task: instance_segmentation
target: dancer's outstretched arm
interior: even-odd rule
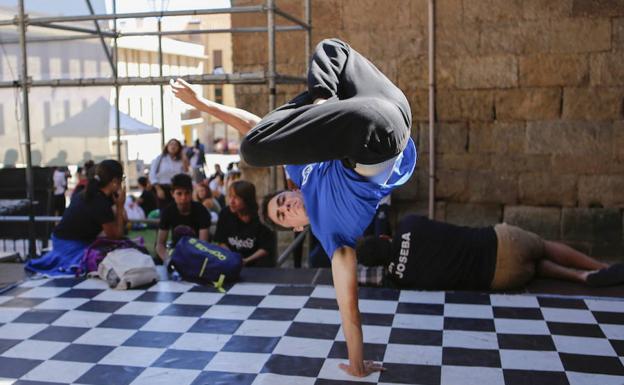
[[[238,108],[226,106],[204,98],[199,96],[191,87],[189,83],[180,78],[175,81],[171,80],[170,84],[173,94],[179,99],[185,103],[190,105],[201,111],[205,112],[221,120],[227,124],[233,127],[237,130],[244,136],[262,119],[259,116],[244,110]]]

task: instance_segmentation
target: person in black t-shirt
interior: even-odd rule
[[[151,212],[157,208],[157,201],[155,193],[151,184],[148,178],[144,176],[138,177],[138,184],[142,191],[140,196],[137,201],[139,205],[144,211],[146,218]]]
[[[192,180],[190,176],[186,174],[176,174],[171,181],[171,192],[174,202],[164,208],[161,213],[157,239],[156,252],[163,262],[169,260],[166,244],[170,230],[172,234],[173,243],[177,242],[178,234],[182,235],[190,235],[205,241],[209,241],[209,229],[211,222],[208,210],[201,204],[192,200]]]
[[[409,215],[401,219],[394,239],[367,237],[360,240],[356,248],[359,263],[364,266],[359,270],[358,279],[361,284],[381,285],[384,280],[393,287],[446,290],[453,289],[465,289],[498,290],[521,287],[535,276],[573,281],[593,286],[604,286],[624,283],[624,264],[620,263],[609,266],[562,243],[544,240],[535,234],[505,223],[489,227],[479,228],[464,227],[436,221],[417,215]]]
[[[243,262],[245,266],[264,267],[273,267],[276,263],[274,250],[275,234],[259,221],[258,208],[256,199],[255,186],[249,182],[240,180],[232,183],[228,191],[228,205],[220,212],[214,240],[222,246],[239,253],[243,256]]]

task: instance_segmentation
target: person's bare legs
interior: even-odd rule
[[[562,243],[558,242],[544,240],[544,255],[546,259],[560,266],[590,271],[599,270],[610,266],[593,258]]]
[[[536,262],[536,270],[537,276],[547,278],[557,279],[571,281],[579,283],[586,283],[587,275],[590,274],[590,271],[576,269],[564,266],[547,259],[543,259]]]

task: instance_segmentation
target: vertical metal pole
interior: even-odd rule
[[[428,11],[428,25],[429,71],[428,75],[429,79],[429,163],[429,207],[428,214],[430,219],[435,219],[435,184],[436,180],[435,169],[435,46],[434,41],[435,5],[435,0],[429,0]]]
[[[312,32],[311,25],[311,7],[310,0],[304,0],[304,21],[311,27],[307,29],[305,37],[305,52],[306,74],[309,70],[309,66],[311,51],[311,36]]]
[[[22,127],[24,132],[26,161],[27,165],[26,170],[27,198],[29,202],[29,206],[28,211],[29,215],[28,230],[29,242],[28,257],[32,258],[36,257],[36,240],[34,214],[34,185],[32,165],[29,113],[28,78],[26,36],[26,25],[27,21],[24,11],[24,0],[18,0],[19,12],[19,36],[22,62],[21,63],[21,76],[20,80],[22,91]]]
[[[274,0],[267,0],[267,10],[268,44],[268,72],[267,72],[269,92],[269,111],[275,110],[276,84],[275,80],[276,76],[275,36],[275,11],[274,13],[275,4]],[[271,167],[272,181],[272,189],[273,191],[277,190],[278,181],[277,172],[277,167]]]
[[[115,68],[113,76],[114,76],[115,90],[115,116],[116,138],[116,148],[117,160],[121,163],[121,149],[120,126],[120,110],[119,106],[120,102],[120,87],[118,83],[118,62],[119,64],[118,55],[119,54],[118,47],[118,40],[116,35],[114,41],[114,57],[115,55],[114,64]],[[115,34],[117,34],[117,17],[113,21],[113,26]],[[116,1],[118,0],[113,0],[112,4],[113,8],[113,14],[116,15]]]
[[[160,95],[161,131],[161,148],[164,148],[165,144],[165,127],[164,104],[164,86],[161,84],[159,87]],[[158,48],[159,70],[159,76],[162,77],[163,75],[163,64],[162,41],[162,35],[158,34]],[[158,31],[160,34],[162,26],[161,23],[161,18],[158,18]]]

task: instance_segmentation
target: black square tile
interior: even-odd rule
[[[368,287],[359,287],[358,292],[358,298],[361,299],[382,300],[391,301],[397,301],[400,295],[400,291],[398,290],[388,288]]]
[[[504,380],[506,385],[542,385],[546,384],[551,385],[569,385],[565,372],[541,371],[519,370],[503,369]]]
[[[261,372],[264,373],[271,373],[285,375],[311,377],[317,377],[321,369],[325,359],[319,358],[300,357],[280,355],[272,355],[265,364]]]
[[[319,298],[313,297],[308,299],[308,300],[304,306],[304,308],[318,309],[333,310],[338,310],[338,305],[336,299],[323,298]]]
[[[493,307],[493,314],[495,318],[523,319],[528,320],[543,320],[541,309],[537,308],[508,307]]]
[[[274,295],[307,296],[311,295],[315,288],[314,286],[284,286],[280,285],[275,287],[269,294]]]
[[[221,298],[216,304],[223,305],[227,305],[248,306],[257,306],[264,298],[264,296],[244,295],[227,294]]]
[[[128,366],[104,365],[95,365],[78,379],[75,381],[76,383],[94,385],[109,385],[113,384],[118,385],[128,385],[143,372],[144,368]]]
[[[279,341],[280,337],[267,337],[245,336],[241,336],[233,335],[220,351],[255,353],[271,353]]]
[[[214,319],[207,318],[203,319],[199,319],[187,332],[198,333],[225,334],[233,334],[239,327],[243,321],[237,320],[230,320]]]
[[[444,347],[443,350],[442,361],[443,365],[467,366],[482,367],[491,367],[500,368],[501,366],[500,356],[498,350],[480,349],[474,349],[450,347]]]
[[[392,326],[394,317],[394,315],[392,314],[368,313],[361,313],[361,323],[364,325],[388,326]]]
[[[94,297],[102,293],[105,290],[89,289],[71,289],[67,291],[58,296],[60,298],[85,298],[89,299]]]
[[[8,350],[19,343],[23,341],[21,340],[7,339],[0,339],[0,354]]]
[[[51,358],[54,360],[64,361],[83,362],[96,363],[113,350],[115,347],[110,346],[86,345],[78,344],[71,344]]]
[[[0,307],[5,307],[26,308],[32,308],[47,300],[43,298],[14,298],[1,304]]]
[[[441,383],[441,366],[415,365],[401,364],[387,363],[382,364],[387,369],[380,373],[379,382],[409,384],[432,385],[437,385]]]
[[[270,308],[256,308],[249,318],[249,319],[260,320],[290,321],[291,321],[295,318],[299,311],[299,309],[292,309]]]
[[[497,334],[499,349],[529,350],[542,351],[555,351],[556,348],[550,335],[532,335],[510,334]]]
[[[608,312],[596,311],[592,311],[593,314],[597,321],[602,324],[611,324],[624,325],[624,313]]]
[[[192,385],[251,385],[256,378],[256,374],[240,373],[235,373],[211,371],[202,371],[199,375],[191,384]]]
[[[214,352],[179,350],[170,349],[165,351],[151,366],[154,367],[163,367],[181,369],[188,369],[201,370],[209,363],[216,353]]]
[[[94,312],[109,313],[113,313],[122,307],[127,304],[125,302],[115,301],[100,301],[92,300],[83,304],[74,310],[83,311]]]
[[[179,297],[182,293],[166,292],[146,292],[134,300],[136,301],[151,302],[157,302],[170,303]]]
[[[444,330],[455,330],[476,331],[495,332],[495,327],[493,319],[480,319],[466,318],[444,317]]]
[[[458,291],[456,292],[447,292],[445,296],[445,303],[462,304],[479,304],[490,305],[491,303],[489,294],[476,292],[466,291]]]
[[[57,319],[59,318],[67,311],[63,310],[57,310],[37,309],[33,309],[24,313],[11,322],[22,323],[30,323],[49,324],[53,323]]]
[[[399,303],[397,309],[396,313],[407,314],[434,315],[444,315],[444,304],[431,304],[409,303]]]
[[[294,337],[324,339],[334,340],[335,339],[340,327],[339,325],[327,324],[325,325],[321,324],[311,323],[293,322],[290,326],[286,333],[287,336]]]
[[[188,317],[199,317],[205,313],[211,306],[198,305],[176,304],[172,304],[164,309],[159,315],[175,316]]]
[[[82,278],[55,278],[44,284],[40,286],[43,287],[73,287],[83,282],[85,280]]]
[[[43,362],[44,361],[37,360],[14,358],[0,357],[0,378],[19,378],[21,377]]]
[[[587,324],[578,324],[566,322],[554,322],[548,321],[547,325],[552,335],[558,335],[575,336],[582,337],[605,338],[605,336],[599,325]]]
[[[123,342],[123,346],[150,347],[163,348],[167,348],[173,344],[182,334],[180,333],[158,332],[139,331]]]
[[[538,302],[541,307],[559,308],[570,309],[587,309],[585,302],[581,299],[568,298],[548,297],[537,297]]]
[[[364,343],[364,356],[367,360],[382,361],[384,357],[386,349],[386,345],[382,344]],[[342,341],[335,341],[329,353],[328,358],[348,359],[348,354],[346,344],[346,342]]]
[[[610,342],[617,355],[624,358],[624,340],[610,340]]]
[[[566,371],[572,371],[585,373],[604,374],[620,376],[624,376],[624,367],[621,361],[616,357],[597,356],[563,353],[559,353],[562,364]]]
[[[127,329],[134,330],[139,329],[149,321],[153,317],[147,316],[130,315],[118,314],[112,314],[96,327],[103,328],[108,328]]]
[[[85,328],[74,327],[54,326],[50,326],[45,329],[34,335],[29,339],[36,340],[40,340],[62,342],[72,342],[91,329]]]
[[[213,293],[220,293],[220,291],[216,288],[212,286],[198,285],[196,285],[191,288],[188,292],[192,292]],[[223,289],[228,290],[229,288],[227,284],[224,284]]]
[[[442,346],[443,342],[443,331],[431,330],[408,329],[398,328],[393,328],[390,334],[389,343],[398,344],[421,345],[438,346]]]

